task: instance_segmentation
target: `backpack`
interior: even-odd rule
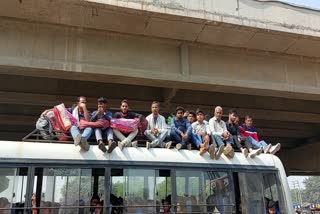
[[[36,125],[36,129],[38,129],[41,135],[44,140],[51,140],[55,137],[54,136],[52,132],[52,127],[50,123],[45,117],[42,116],[37,120]]]

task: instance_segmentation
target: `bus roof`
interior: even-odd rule
[[[13,163],[26,162],[45,163],[50,161],[54,163],[67,163],[71,162],[78,163],[109,162],[131,163],[147,165],[151,163],[164,165],[168,164],[170,165],[174,164],[188,166],[194,164],[206,167],[206,164],[225,165],[252,166],[275,167],[273,155],[262,154],[253,159],[244,157],[241,153],[236,152],[234,158],[230,159],[223,155],[219,160],[214,160],[210,159],[209,154],[199,155],[199,151],[195,150],[183,150],[155,148],[147,150],[146,148],[141,147],[137,148],[127,147],[121,151],[118,147],[110,154],[101,152],[96,145],[91,145],[90,150],[87,152],[83,151],[71,144],[55,143],[38,143],[28,142],[6,141],[0,141],[0,162],[9,162]]]

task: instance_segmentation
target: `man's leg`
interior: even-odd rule
[[[176,147],[177,150],[180,150],[182,147],[182,143],[181,145],[182,140],[181,136],[175,132],[173,131],[171,131],[170,134],[170,139],[176,143],[175,147]]]
[[[211,136],[212,138],[212,142],[216,144],[217,146],[217,150],[215,152],[215,159],[219,159],[224,151],[225,147],[225,144],[224,144],[222,136],[218,135],[213,135]]]
[[[165,141],[167,135],[167,131],[165,131],[160,134],[158,136],[159,143],[160,145],[163,144],[164,140]]]
[[[89,127],[88,127],[84,129],[82,133],[82,138],[83,138],[87,141],[90,137],[93,131],[93,129]]]
[[[73,125],[72,127],[71,125],[70,132],[74,141],[74,143],[76,146],[80,144],[81,139],[81,135],[80,131],[78,127]]]
[[[105,138],[109,141],[107,142],[114,141],[113,132],[112,128],[108,127],[110,128],[107,128],[104,132],[104,138]]]
[[[191,146],[190,141],[191,143],[193,136],[192,138],[193,133],[191,131],[187,136],[187,138],[184,142],[182,139],[181,144],[181,148],[179,149],[187,149],[187,148],[191,150]]]
[[[116,148],[117,144],[114,140],[113,133],[113,131],[111,127],[107,128],[104,132],[104,139],[105,137],[108,141],[108,153],[110,153]]]
[[[240,143],[241,145],[249,150],[253,149],[252,148],[252,144],[250,143],[249,142],[247,137],[240,137]]]
[[[122,142],[123,141],[124,141],[126,137],[117,129],[113,129],[113,133],[117,138],[118,139]]]
[[[125,145],[126,146],[131,146],[131,144],[133,140],[136,136],[138,133],[138,129],[136,129],[136,130],[130,133],[126,139],[127,139]]]
[[[197,134],[193,134],[193,142],[197,149],[199,149],[201,144],[202,144],[202,140],[200,135]]]
[[[242,152],[245,157],[247,158],[249,153],[248,154],[248,149],[241,144],[241,138],[240,141],[237,135],[233,135],[233,137],[232,135],[233,141],[238,149]]]
[[[247,141],[250,145],[251,143],[251,148],[248,150],[250,151],[249,156],[251,158],[253,158],[260,154],[261,154],[261,153],[263,149],[262,144],[261,144],[255,140],[250,136],[248,138],[247,136]]]
[[[212,137],[214,141],[217,145],[218,147],[222,145],[224,145],[223,138],[219,135],[212,135]]]
[[[95,137],[97,142],[100,143],[100,141],[103,141],[102,135],[102,131],[101,128],[96,128],[94,129]]]
[[[90,146],[87,141],[90,137],[93,131],[93,129],[89,127],[88,127],[83,130],[82,131],[82,135],[80,145],[81,148],[87,151],[89,150]]]
[[[250,136],[247,138],[249,143],[251,144],[253,149],[258,149],[263,148],[262,144],[261,144]]]
[[[151,130],[145,130],[144,134],[147,138],[148,140],[152,142],[152,141],[156,140],[156,138],[151,132]]]
[[[101,151],[105,152],[107,151],[103,141],[102,132],[101,128],[96,128],[94,129],[96,140],[98,143],[98,147]]]
[[[240,151],[242,147],[239,140],[238,141],[238,136],[234,135],[232,135],[231,137],[230,135],[230,139],[233,143],[233,147],[234,145],[236,149],[237,147]]]
[[[117,139],[121,141],[121,142],[118,143],[118,147],[119,147],[121,151],[125,145],[124,139],[125,141],[126,137],[117,129],[113,129],[113,131],[114,135],[118,138]]]
[[[170,134],[170,138],[171,140],[176,142],[177,143],[181,143],[182,141],[182,140],[181,136],[176,133],[177,132],[171,131]]]
[[[167,134],[168,133],[164,132],[160,134],[156,137],[156,139],[151,142],[151,147],[161,147],[163,148],[165,146],[164,141],[167,135]]]
[[[226,146],[224,150],[224,154],[229,157],[232,158],[234,157],[234,154],[233,145],[235,145],[234,141],[233,143],[233,139],[231,135],[228,139],[224,139],[226,143]]]

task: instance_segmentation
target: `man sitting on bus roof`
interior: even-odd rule
[[[252,145],[253,144],[249,143],[248,138],[240,135],[240,130],[238,125],[239,119],[239,118],[236,111],[232,109],[229,112],[229,118],[227,124],[226,122],[227,129],[230,133],[232,135],[232,139],[234,143],[234,145],[236,145],[244,155],[246,157],[250,156],[250,158],[254,158],[255,156],[260,154],[262,152],[258,149],[254,150],[253,148],[252,150]],[[248,153],[249,151],[250,153],[250,154]]]
[[[138,129],[136,129],[130,133],[126,136],[119,130],[115,128],[113,128],[113,132],[116,136],[121,142],[118,143],[118,146],[122,151],[123,147],[131,147],[129,146],[137,147],[137,141],[132,141],[136,136],[138,133]],[[129,111],[129,107],[128,102],[127,100],[122,100],[121,103],[120,110],[122,111],[114,113],[114,118],[118,119],[122,118],[129,119],[136,119],[139,123],[143,116],[143,115],[133,112]]]
[[[159,114],[160,107],[160,103],[157,101],[153,101],[151,105],[151,111],[152,113],[146,117],[147,122],[148,120],[148,125],[146,130],[145,130],[144,134],[147,138],[150,141],[147,141],[146,146],[147,149],[156,147],[160,147],[169,149],[171,145],[171,142],[165,143],[164,140],[166,139],[168,131],[167,129],[167,125],[165,119],[162,115]]]
[[[245,137],[241,135],[241,131],[239,131],[243,128],[241,127],[239,127],[239,118],[237,114],[235,117],[235,119],[234,124],[238,126],[238,128],[240,135],[241,138],[245,138],[245,140],[246,144],[245,144],[249,150],[249,157],[251,158],[255,158],[256,156],[261,154],[262,150],[260,149],[253,149],[252,144],[249,142],[248,137]]]
[[[98,143],[98,148],[104,152],[106,152],[111,153],[114,149],[116,147],[116,143],[113,138],[113,131],[111,127],[109,127],[105,129],[101,128],[95,128],[94,130],[96,139]],[[99,120],[105,120],[109,121],[109,124],[112,118],[112,114],[111,112],[107,110],[108,105],[107,99],[103,97],[101,97],[97,99],[98,104],[98,109],[92,113],[91,118],[91,122],[95,122]],[[103,141],[106,137],[108,141],[108,150],[107,150]]]
[[[215,109],[214,113],[214,117],[209,120],[209,125],[211,133],[212,141],[216,143],[218,148],[218,149],[217,153],[221,155],[222,151],[228,157],[233,158],[234,156],[234,151],[231,145],[233,144],[230,133],[227,130],[226,124],[222,119],[223,110],[222,107],[218,106]],[[224,145],[226,142],[226,146]]]
[[[88,151],[90,147],[87,141],[90,137],[92,133],[93,129],[89,127],[82,129],[75,125],[74,125],[70,127],[70,132],[74,140],[74,143],[77,147],[78,145],[84,150]],[[83,96],[81,96],[77,98],[77,105],[72,108],[68,108],[68,111],[72,113],[73,116],[77,121],[78,126],[80,124],[80,120],[83,120],[90,121],[90,113],[87,108],[86,103],[86,98]]]
[[[226,125],[227,129],[231,136],[231,140],[233,141],[233,145],[234,145],[243,153],[246,158],[248,157],[248,148],[251,148],[251,144],[248,143],[246,138],[240,136],[240,132],[238,127],[239,126],[235,124],[235,122],[237,115],[237,111],[233,109],[230,109],[229,111],[229,115],[228,120],[226,123]],[[243,145],[244,143],[245,145],[245,146]]]
[[[209,146],[210,140],[210,128],[208,124],[208,122],[204,121],[204,114],[202,110],[201,109],[197,109],[196,114],[197,121],[193,123],[192,122],[193,141],[193,142],[198,149],[200,149],[200,155],[202,155],[208,151],[209,151],[210,157],[212,159],[216,158],[215,157],[215,146],[213,145]]]
[[[178,150],[183,149],[187,149],[185,148],[191,149],[191,146],[190,141],[192,137],[192,130],[191,126],[189,122],[186,118],[183,117],[185,111],[183,107],[179,106],[176,109],[176,117],[173,118],[171,123],[170,138],[173,141],[177,143],[176,145],[176,149]]]
[[[245,123],[240,128],[240,132],[242,136],[248,137],[248,140],[252,145],[254,149],[263,149],[264,153],[269,153],[274,154],[278,151],[280,150],[281,144],[279,143],[273,146],[271,145],[273,144],[268,144],[264,141],[259,141],[258,135],[256,130],[254,126],[253,125],[253,117],[249,115],[248,114],[245,118]]]

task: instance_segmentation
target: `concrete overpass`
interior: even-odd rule
[[[158,100],[162,102],[162,113],[167,114],[172,112],[176,105],[182,105],[189,109],[200,107],[212,115],[214,105],[222,105],[225,110],[235,107],[243,118],[248,112],[253,115],[261,138],[273,143],[280,142],[283,147],[279,155],[290,174],[319,174],[320,130],[320,41],[320,12],[312,9],[301,8],[275,2],[250,0],[43,0],[1,0],[0,8],[0,138],[7,140],[19,140],[34,128],[35,121],[42,110],[61,102],[69,105],[74,102],[76,96],[83,95],[89,97],[90,107],[94,109],[96,97],[102,95],[109,98],[111,107],[116,109],[123,98],[129,99],[131,108],[141,112],[148,112],[151,100]]]

